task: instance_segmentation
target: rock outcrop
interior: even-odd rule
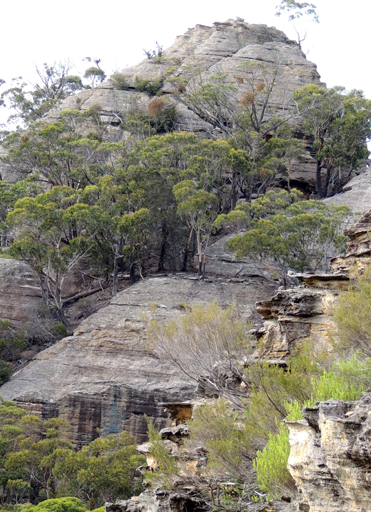
[[[349,285],[349,278],[345,275],[334,276],[330,275],[315,276],[303,274],[297,274],[297,278],[304,282],[303,286],[278,291],[272,298],[257,303],[257,312],[261,314],[265,320],[263,328],[258,329],[256,333],[260,340],[259,347],[254,356],[278,362],[287,359],[293,352],[297,348],[309,338],[314,341],[318,349],[329,345],[328,332],[332,330],[334,326],[331,315],[331,310],[336,301],[339,291],[346,290]]]
[[[350,225],[354,223],[361,214],[371,208],[371,160],[366,160],[360,165],[358,170],[359,174],[346,183],[342,192],[324,200],[325,203],[331,203],[338,206],[345,205],[351,209],[354,215],[349,221]]]
[[[371,422],[371,393],[367,392],[362,399],[356,402],[346,402],[332,399],[325,402],[319,402],[316,407],[303,409],[303,415],[305,419],[295,422],[286,422],[289,428],[291,449],[288,464],[289,470],[294,479],[299,490],[298,498],[299,506],[298,510],[312,512],[365,512],[370,510],[371,496],[371,446],[370,442]]]
[[[135,436],[138,442],[145,441],[147,429],[144,414],[154,418],[156,426],[160,428],[171,425],[161,403],[180,403],[195,397],[196,383],[188,380],[173,367],[161,360],[148,346],[145,335],[146,319],[154,314],[160,321],[181,314],[183,302],[207,304],[216,299],[221,305],[227,306],[235,299],[237,306],[247,317],[254,317],[255,299],[270,296],[272,287],[265,288],[258,282],[243,280],[236,282],[223,278],[213,278],[205,282],[193,277],[172,276],[146,279],[119,293],[107,306],[83,321],[72,336],[64,339],[38,354],[30,364],[15,374],[12,379],[1,387],[1,394],[4,398],[15,400],[17,404],[44,418],[60,416],[66,419],[71,427],[69,435],[76,445],[87,443],[97,436],[99,430],[105,434],[118,432],[124,429]]]
[[[249,24],[234,20],[229,20],[223,23],[215,23],[211,26],[198,25],[177,38],[174,44],[163,52],[161,57],[146,59],[137,65],[121,71],[127,83],[127,90],[120,90],[112,78],[94,88],[82,91],[67,98],[45,116],[46,123],[57,120],[61,110],[78,109],[83,112],[95,105],[101,106],[100,117],[105,128],[104,135],[106,140],[118,142],[126,139],[129,135],[121,126],[122,116],[135,103],[146,110],[151,99],[148,95],[135,89],[135,79],[150,80],[160,80],[162,84],[161,90],[165,97],[173,94],[174,88],[171,78],[182,81],[192,90],[199,84],[205,83],[214,74],[224,74],[232,84],[237,84],[236,80],[243,72],[243,66],[256,62],[265,65],[264,75],[275,76],[275,84],[271,99],[278,112],[290,107],[290,96],[294,90],[307,84],[313,83],[322,86],[315,64],[307,60],[297,43],[291,40],[282,32],[273,27]],[[181,102],[181,93],[178,99],[172,95],[172,100],[176,105],[175,129],[197,133],[201,136],[217,138],[222,136],[221,132],[189,109]],[[293,186],[300,187],[309,193],[315,189],[315,160],[307,153],[301,162],[293,163],[290,173],[290,178]],[[2,166],[1,170],[2,178],[11,181],[17,178],[12,169]],[[239,84],[241,98],[244,93],[245,84]],[[191,78],[195,70],[199,71],[197,78]]]
[[[24,262],[8,258],[0,258],[0,319],[8,319],[15,328],[19,328],[23,327],[25,323],[32,321],[37,329],[36,321],[38,316],[39,311],[42,306],[42,294],[41,289],[33,275],[32,269]]]
[[[349,237],[347,251],[345,255],[341,257],[335,258],[331,261],[331,269],[334,274],[345,273],[352,277],[364,271],[367,266],[371,263],[371,210],[365,211],[356,224],[346,229],[343,233]]]
[[[355,225],[345,229],[344,233],[348,236],[348,248],[345,255],[333,259],[330,263],[332,274],[296,274],[301,286],[287,289],[281,289],[271,298],[257,303],[257,311],[265,320],[263,327],[255,331],[260,340],[260,346],[255,355],[277,361],[286,359],[304,340],[311,338],[319,348],[330,347],[328,335],[335,327],[332,320],[332,310],[340,293],[348,289],[351,279],[363,271],[371,262],[371,210],[367,210]]]

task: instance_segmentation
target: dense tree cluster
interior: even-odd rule
[[[0,506],[29,502],[36,504],[41,501],[66,496],[74,496],[83,511],[87,507],[92,509],[103,505],[105,501],[112,501],[118,497],[128,497],[141,491],[141,479],[136,470],[145,460],[143,456],[137,454],[133,439],[123,431],[120,435],[110,435],[104,438],[98,438],[78,451],[74,450],[66,435],[69,426],[63,419],[55,418],[43,422],[38,417],[30,415],[10,401],[0,400],[0,442],[1,450],[0,465],[1,469],[0,486]]]

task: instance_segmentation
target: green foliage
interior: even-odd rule
[[[38,79],[34,85],[23,81],[22,77],[17,78],[12,81],[11,87],[2,93],[0,102],[15,112],[10,117],[9,121],[20,120],[26,123],[38,120],[47,112],[56,105],[57,102],[76,92],[85,88],[80,77],[71,73],[72,67],[69,62],[61,62],[51,65],[44,63],[41,69],[36,67]]]
[[[149,60],[153,59],[155,60],[163,57],[163,47],[156,41],[156,47],[157,48],[148,50],[142,49]]]
[[[276,8],[276,16],[280,16],[284,14],[289,14],[289,20],[294,21],[295,19],[299,19],[304,16],[307,16],[317,23],[319,23],[319,18],[315,10],[316,6],[313,4],[306,2],[298,2],[294,0],[281,0],[281,2]]]
[[[340,296],[333,313],[335,322],[338,330],[338,335],[340,338],[341,347],[347,351],[352,350],[359,350],[362,355],[367,357],[371,357],[371,267],[369,267],[364,274],[358,280],[354,281],[348,291]]]
[[[12,367],[11,363],[1,360],[0,363],[0,385],[1,385],[5,382],[10,379],[12,372]]]
[[[304,128],[307,135],[314,138],[313,147],[317,162],[317,191],[319,199],[331,193],[338,192],[362,159],[367,158],[369,153],[366,143],[371,137],[371,101],[365,99],[361,91],[354,90],[346,95],[343,87],[335,87],[331,89],[326,89],[310,84],[293,92],[293,97],[297,110],[305,119]]]
[[[267,213],[266,206],[262,208],[263,218],[258,214],[250,223],[251,229],[244,234],[236,237],[227,244],[228,248],[236,252],[238,256],[246,255],[269,265],[272,261],[279,269],[285,284],[289,268],[301,272],[308,271],[312,272],[321,269],[328,271],[329,258],[345,249],[345,237],[340,234],[341,224],[350,211],[347,206],[336,206],[313,200],[296,202],[292,204],[285,201],[279,202],[276,215],[274,213],[275,207],[271,200],[268,200],[268,206],[273,208],[272,214],[266,218]],[[248,213],[259,212],[259,208],[246,209]],[[228,222],[228,217],[224,217],[219,222]],[[246,222],[248,218],[246,213]]]
[[[251,476],[251,460],[255,453],[251,436],[246,428],[243,416],[240,412],[233,410],[225,399],[220,398],[211,404],[205,405],[196,409],[190,425],[191,429],[192,442],[204,445],[208,453],[208,468],[217,475],[226,472],[229,478],[241,483]]]
[[[44,422],[34,416],[28,415],[26,411],[15,406],[13,402],[1,400],[0,405],[0,488],[3,504],[23,503],[29,499],[34,503],[42,502],[35,508],[45,510],[75,510],[85,511],[87,507],[92,508],[100,506],[106,501],[113,501],[118,498],[127,498],[141,491],[141,480],[135,473],[137,467],[144,462],[144,457],[136,454],[136,449],[133,438],[124,432],[97,439],[79,451],[74,451],[71,444],[65,439],[68,426],[62,418],[53,418]],[[74,497],[62,498],[69,495]]]
[[[237,404],[241,403],[239,398],[245,393],[240,391],[238,386],[233,385],[234,378],[236,382],[244,380],[241,363],[251,350],[252,339],[248,332],[250,326],[241,318],[234,304],[228,308],[224,309],[215,301],[208,306],[195,305],[177,320],[170,322],[165,326],[156,321],[151,322],[149,330],[150,339],[155,348],[160,352],[162,356],[174,364],[190,378],[198,382],[201,377],[208,393],[217,395],[221,394],[226,396]],[[232,382],[229,388],[227,374]]]
[[[175,458],[170,453],[159,433],[156,429],[152,420],[146,416],[145,417],[147,422],[149,442],[151,443],[150,450],[151,454],[156,462],[155,472],[147,471],[145,475],[146,479],[163,479],[167,479],[177,473],[177,463]]]
[[[9,380],[12,373],[12,365],[11,363],[18,359],[20,354],[28,345],[23,333],[13,328],[13,327],[10,321],[0,319],[0,385]]]
[[[127,80],[125,75],[122,73],[114,73],[110,78],[115,88],[119,89],[120,90],[128,90],[130,86]]]
[[[323,401],[332,398],[340,400],[357,400],[368,387],[371,377],[371,367],[369,359],[361,361],[356,353],[350,360],[335,361],[330,370],[323,369],[320,374],[312,374],[306,393],[311,395],[309,400],[295,400],[284,403],[286,413],[285,420],[292,421],[302,419],[301,410],[304,406],[313,406],[316,401]],[[290,453],[289,436],[287,426],[280,423],[276,434],[269,433],[268,443],[262,451],[258,451],[254,462],[254,466],[261,490],[266,493],[268,500],[281,497],[282,495],[292,493],[295,489],[294,483],[287,469],[287,461]]]
[[[26,510],[33,512],[87,512],[87,508],[79,499],[72,497],[61,498],[49,499],[41,502],[36,506],[31,507]]]
[[[68,333],[68,332],[66,327],[61,321],[54,326],[54,329],[58,335],[62,337],[66,337]]]
[[[256,472],[259,485],[262,492],[267,493],[267,500],[279,498],[291,488],[292,492],[295,488],[293,481],[287,469],[287,462],[290,451],[290,447],[288,439],[288,428],[283,424],[279,424],[279,433],[274,435],[269,434],[268,442],[261,452],[259,450],[253,464]]]
[[[151,80],[142,78],[138,76],[136,76],[134,80],[134,87],[138,92],[142,92],[146,93],[150,96],[154,96],[159,93],[163,84],[161,79],[157,79]]]

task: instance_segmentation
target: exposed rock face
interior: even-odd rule
[[[118,90],[112,78],[94,88],[80,92],[67,98],[45,116],[46,122],[56,120],[61,110],[78,108],[83,112],[97,103],[101,108],[100,117],[106,127],[104,136],[106,140],[115,141],[125,140],[128,135],[120,126],[123,114],[135,101],[146,110],[151,99],[147,94],[138,92],[134,86],[136,77],[148,80],[163,80],[165,75],[189,81],[189,87],[193,88],[196,79],[201,83],[207,81],[209,77],[218,73],[226,74],[229,81],[236,84],[236,77],[242,74],[242,66],[255,62],[264,64],[267,75],[277,69],[274,90],[271,99],[277,110],[290,107],[290,95],[296,89],[310,83],[322,85],[315,64],[308,61],[296,42],[288,39],[286,35],[275,28],[264,25],[252,25],[234,20],[229,20],[224,23],[214,23],[211,27],[198,25],[177,38],[174,44],[163,52],[162,58],[146,59],[137,65],[123,70],[129,90]],[[204,137],[221,137],[221,133],[177,100],[173,98],[177,106],[175,129],[198,133]],[[304,160],[293,165],[290,175],[293,184],[311,192],[315,187],[315,162],[308,152]],[[11,180],[17,179],[11,169],[4,166],[0,169],[4,180]],[[162,92],[166,95],[170,95],[175,87],[169,82],[164,81]],[[199,78],[190,80],[190,71],[200,70]],[[241,85],[241,98],[244,93],[244,85]]]
[[[31,320],[35,319],[39,310],[42,305],[42,293],[38,284],[33,275],[32,269],[25,262],[4,258],[0,258],[0,319],[6,319],[10,321],[15,328],[19,328]]]
[[[279,291],[272,298],[257,303],[257,312],[261,314],[265,320],[263,329],[257,330],[257,335],[262,337],[261,342],[261,348],[256,352],[256,356],[279,360],[287,358],[295,347],[299,346],[301,342],[307,338],[311,338],[320,347],[326,346],[328,339],[328,332],[334,328],[331,311],[340,292],[347,290],[350,283],[350,279],[358,273],[363,271],[371,262],[371,210],[367,210],[353,227],[347,228],[344,232],[349,238],[347,252],[343,257],[334,258],[331,262],[332,274],[313,275],[307,274],[297,274],[296,276],[303,286]]]
[[[188,380],[175,369],[160,359],[147,345],[144,332],[146,321],[143,315],[152,316],[151,304],[158,305],[155,316],[162,321],[180,313],[182,302],[208,304],[215,299],[222,305],[229,305],[235,299],[238,307],[248,317],[254,313],[255,298],[267,297],[270,292],[256,284],[243,281],[238,283],[216,278],[207,282],[173,277],[158,277],[144,280],[118,294],[110,304],[82,322],[72,337],[67,338],[38,354],[30,364],[15,374],[10,381],[2,386],[1,393],[4,398],[14,400],[20,405],[45,418],[59,416],[65,418],[71,425],[70,437],[78,445],[88,442],[98,435],[98,428],[105,434],[118,432],[124,429],[135,436],[139,442],[145,441],[147,429],[143,414],[154,418],[157,427],[162,428],[171,424],[161,403],[180,403],[193,398],[197,384]]]
[[[371,208],[371,167],[370,169],[371,161],[367,160],[361,165],[359,170],[360,174],[351,179],[343,188],[343,192],[329,198],[324,199],[324,202],[328,203],[332,203],[339,206],[345,204],[350,208],[356,217]],[[354,224],[356,219],[352,220]]]
[[[314,512],[365,512],[370,510],[371,496],[371,446],[370,442],[371,422],[371,395],[369,391],[359,402],[345,402],[331,399],[325,402],[319,402],[316,407],[304,409],[303,414],[306,419],[295,422],[286,422],[289,428],[291,449],[288,464],[289,471],[293,477],[300,492],[298,496],[299,502],[299,510]]]
[[[335,302],[338,295],[338,289],[348,285],[348,280],[343,278],[336,281],[331,281],[329,276],[324,280],[319,279],[315,280],[313,276],[303,276],[311,282],[311,287],[298,287],[279,291],[269,300],[257,302],[257,311],[265,318],[264,327],[256,333],[262,335],[260,347],[254,356],[266,358],[273,360],[284,360],[306,339],[311,338],[319,346],[323,347],[328,341],[328,330],[334,327],[331,317],[331,309]],[[325,283],[330,284],[326,290]]]
[[[371,210],[367,210],[362,216],[358,222],[353,226],[347,228],[344,232],[349,238],[347,251],[345,256],[336,258],[331,261],[331,270],[335,273],[347,273],[352,276],[361,271],[362,272],[371,262]]]

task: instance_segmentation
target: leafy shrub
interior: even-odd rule
[[[79,499],[72,497],[65,497],[61,498],[51,499],[43,501],[36,506],[27,509],[31,512],[87,512],[87,508]]]
[[[150,80],[141,78],[137,76],[134,81],[134,86],[136,90],[140,92],[144,92],[151,96],[154,96],[159,93],[161,88],[163,84],[161,79]]]
[[[341,341],[341,347],[346,351],[355,350],[359,350],[365,357],[371,357],[371,265],[360,278],[352,284],[348,291],[340,296],[334,311],[333,316],[335,322],[337,326],[337,333]]]
[[[148,105],[148,108],[150,112],[153,116],[159,116],[161,113],[165,105],[165,104],[162,98],[155,98],[151,100]]]
[[[342,360],[335,363],[330,371],[324,369],[321,375],[311,377],[312,398],[304,402],[294,401],[285,403],[287,413],[286,420],[293,421],[302,419],[301,408],[308,406],[313,406],[316,401],[322,401],[332,398],[342,400],[357,400],[368,387],[371,377],[371,366],[369,360],[361,363],[356,353],[350,360]],[[261,490],[267,493],[267,499],[278,498],[284,494],[291,493],[295,488],[293,480],[287,469],[287,462],[290,451],[288,427],[281,423],[277,435],[269,434],[269,441],[262,451],[258,451],[256,458],[253,463]],[[354,378],[359,374],[363,375],[361,382]]]
[[[119,89],[120,90],[127,90],[131,87],[127,80],[125,75],[122,73],[115,73],[111,76],[111,80],[115,88]]]
[[[54,327],[55,332],[60,336],[62,337],[66,337],[68,334],[67,327],[62,322],[58,322]]]

